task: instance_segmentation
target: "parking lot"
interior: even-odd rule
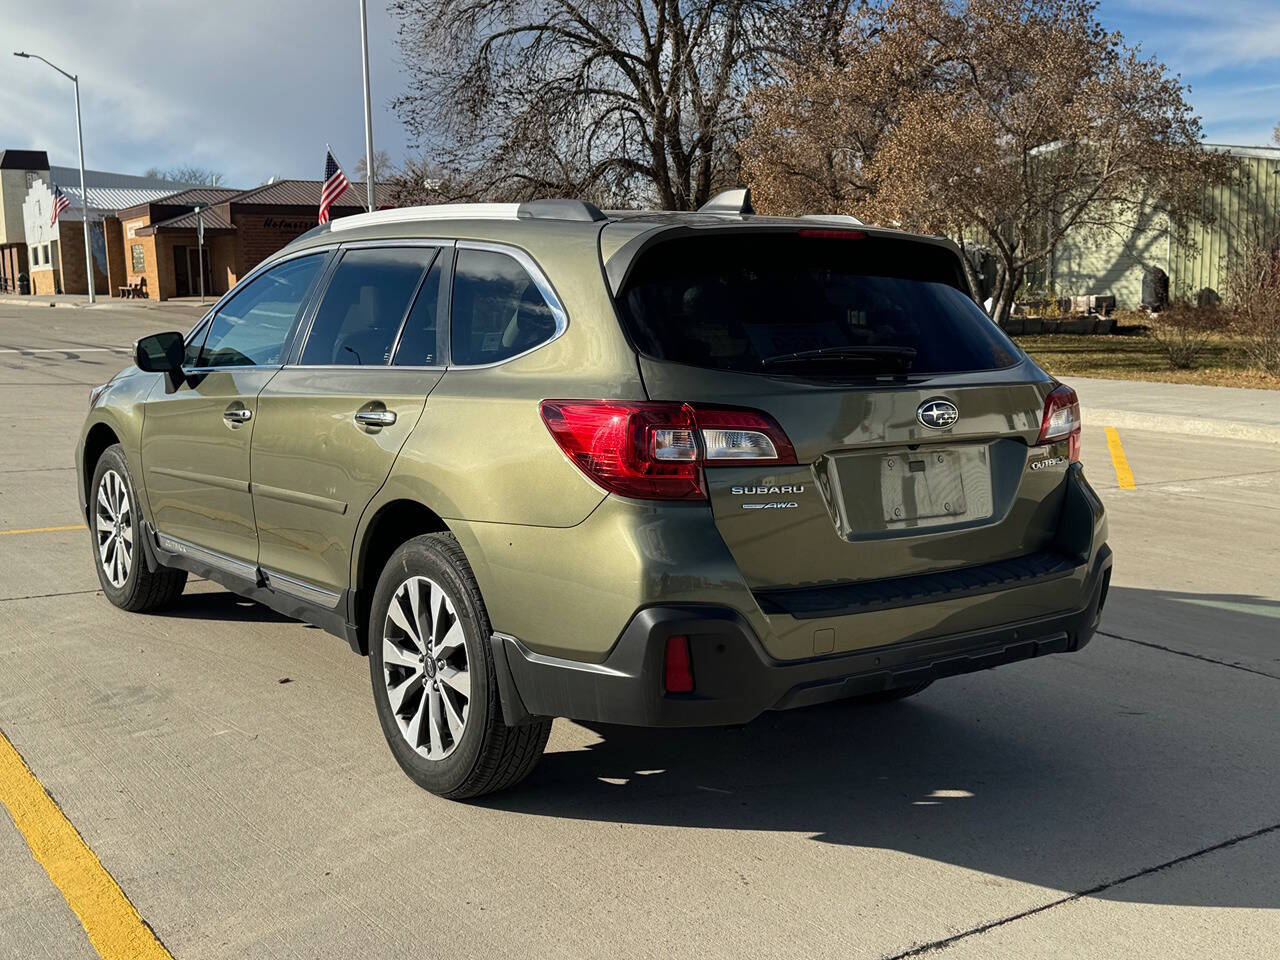
[[[367,667],[342,641],[199,582],[164,616],[116,611],[100,594],[74,490],[73,451],[90,388],[125,364],[135,336],[190,324],[197,314],[138,308],[75,310],[0,305],[0,730],[73,827],[94,856],[172,957],[840,957],[1277,957],[1280,943],[1280,446],[1085,424],[1084,461],[1109,510],[1116,569],[1101,632],[1086,650],[945,681],[913,699],[880,708],[840,705],[777,715],[730,730],[650,731],[556,722],[546,758],[523,787],[467,805],[440,800],[412,785],[391,759],[373,711]],[[32,859],[48,820],[0,818],[0,957],[104,957],[72,911],[89,893],[56,883],[58,869]],[[0,799],[19,776],[0,739]],[[137,919],[115,906],[121,938]],[[573,616],[573,584],[564,584],[563,610]]]

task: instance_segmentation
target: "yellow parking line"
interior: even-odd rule
[[[31,534],[56,532],[87,529],[84,524],[54,526],[34,528],[4,530],[0,530],[0,536]]]
[[[29,847],[34,859],[41,865],[79,919],[93,947],[104,960],[174,960],[90,848],[54,802],[4,734],[0,732],[0,798]]]
[[[1118,486],[1122,489],[1132,490],[1136,488],[1135,480],[1124,451],[1117,430],[1112,427],[1106,427],[1105,431],[1107,443],[1117,478]]]

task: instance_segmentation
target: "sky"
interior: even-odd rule
[[[358,0],[218,0],[214,3],[183,3],[161,0],[0,0],[0,148],[46,149],[54,166],[77,163],[72,84],[37,61],[9,57],[9,49],[38,53],[80,77],[87,167],[125,173],[190,164],[221,171],[230,185],[250,187],[273,177],[320,178],[326,142],[350,175],[364,151]],[[1105,27],[1118,30],[1181,75],[1211,143],[1266,145],[1280,116],[1280,3],[1271,0],[1102,0],[1100,16]],[[391,110],[391,101],[405,89],[403,66],[386,0],[368,0],[375,146],[400,163],[410,148],[408,135]]]

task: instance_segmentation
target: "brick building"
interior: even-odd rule
[[[245,191],[193,189],[119,211],[115,218],[107,220],[107,245],[111,295],[118,295],[120,287],[143,281],[149,297],[161,300],[199,294],[197,222],[203,221],[205,293],[213,297],[226,292],[258,263],[316,225],[322,184],[319,180],[280,180]],[[330,211],[333,218],[363,212],[364,183],[356,183]]]
[[[50,166],[45,151],[29,150],[0,150],[0,292],[19,292],[23,280],[29,293],[87,293],[88,285],[85,260],[84,233],[85,210],[81,198],[79,168]],[[105,293],[107,270],[104,219],[118,208],[169,194],[184,185],[162,179],[86,169],[89,229],[96,290]],[[54,186],[60,187],[71,203],[55,224],[50,224]]]

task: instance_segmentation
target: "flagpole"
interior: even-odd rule
[[[367,207],[371,213],[374,209],[374,171],[370,79],[367,20],[367,0],[360,0],[360,8],[365,126]]]

